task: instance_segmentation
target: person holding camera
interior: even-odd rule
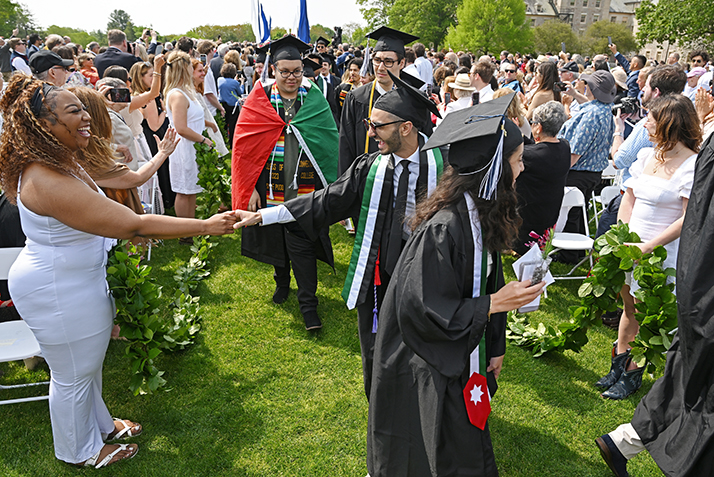
[[[616,88],[614,77],[609,71],[598,70],[589,75],[582,75],[580,79],[586,84],[585,96],[588,100],[580,107],[580,112],[568,120],[559,131],[558,138],[566,139],[570,143],[571,155],[571,166],[565,185],[577,187],[586,198],[590,197],[596,186],[600,184],[602,171],[607,167],[614,128],[612,117],[612,104],[615,98]],[[573,207],[569,213],[564,232],[588,233],[584,227],[581,207]],[[562,251],[554,256],[555,260],[567,263],[577,263],[582,252],[574,251]]]

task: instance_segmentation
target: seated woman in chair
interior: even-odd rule
[[[563,105],[555,101],[550,101],[540,106],[533,112],[532,129],[535,144],[525,144],[523,156],[524,170],[516,179],[516,190],[518,197],[518,208],[522,221],[513,250],[522,255],[528,251],[527,243],[534,241],[529,234],[534,232],[542,236],[546,229],[554,226],[558,218],[563,197],[566,178],[570,167],[571,156],[569,143],[564,139],[558,139],[556,135],[567,118]]]

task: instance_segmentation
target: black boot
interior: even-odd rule
[[[611,367],[609,373],[596,382],[595,386],[601,389],[608,389],[616,383],[625,370],[625,367],[629,357],[629,350],[616,356],[617,344],[617,340],[613,346],[612,353],[611,351],[612,358]]]
[[[276,304],[281,304],[287,301],[290,289],[289,287],[276,286],[276,288],[273,297],[273,302]]]
[[[322,328],[322,323],[316,311],[308,311],[303,313],[303,317],[305,324],[306,330],[311,331],[316,331]]]
[[[601,395],[604,398],[616,400],[621,400],[636,392],[641,387],[643,374],[645,368],[643,367],[623,372],[622,374],[616,383]],[[626,363],[629,364],[630,360]]]

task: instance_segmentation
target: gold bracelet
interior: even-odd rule
[[[492,311],[492,300],[493,299],[489,298],[489,309],[487,314],[488,320],[489,322],[491,317]]]
[[[162,75],[162,74],[157,72],[153,72],[152,74],[153,76],[157,76],[161,77]]]

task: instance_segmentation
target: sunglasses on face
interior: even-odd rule
[[[504,70],[505,73],[516,73],[516,70]]]
[[[363,123],[366,129],[370,130],[376,133],[378,128],[394,124],[406,122],[404,120],[400,120],[381,124],[372,122],[371,119],[367,118],[363,119]]]

